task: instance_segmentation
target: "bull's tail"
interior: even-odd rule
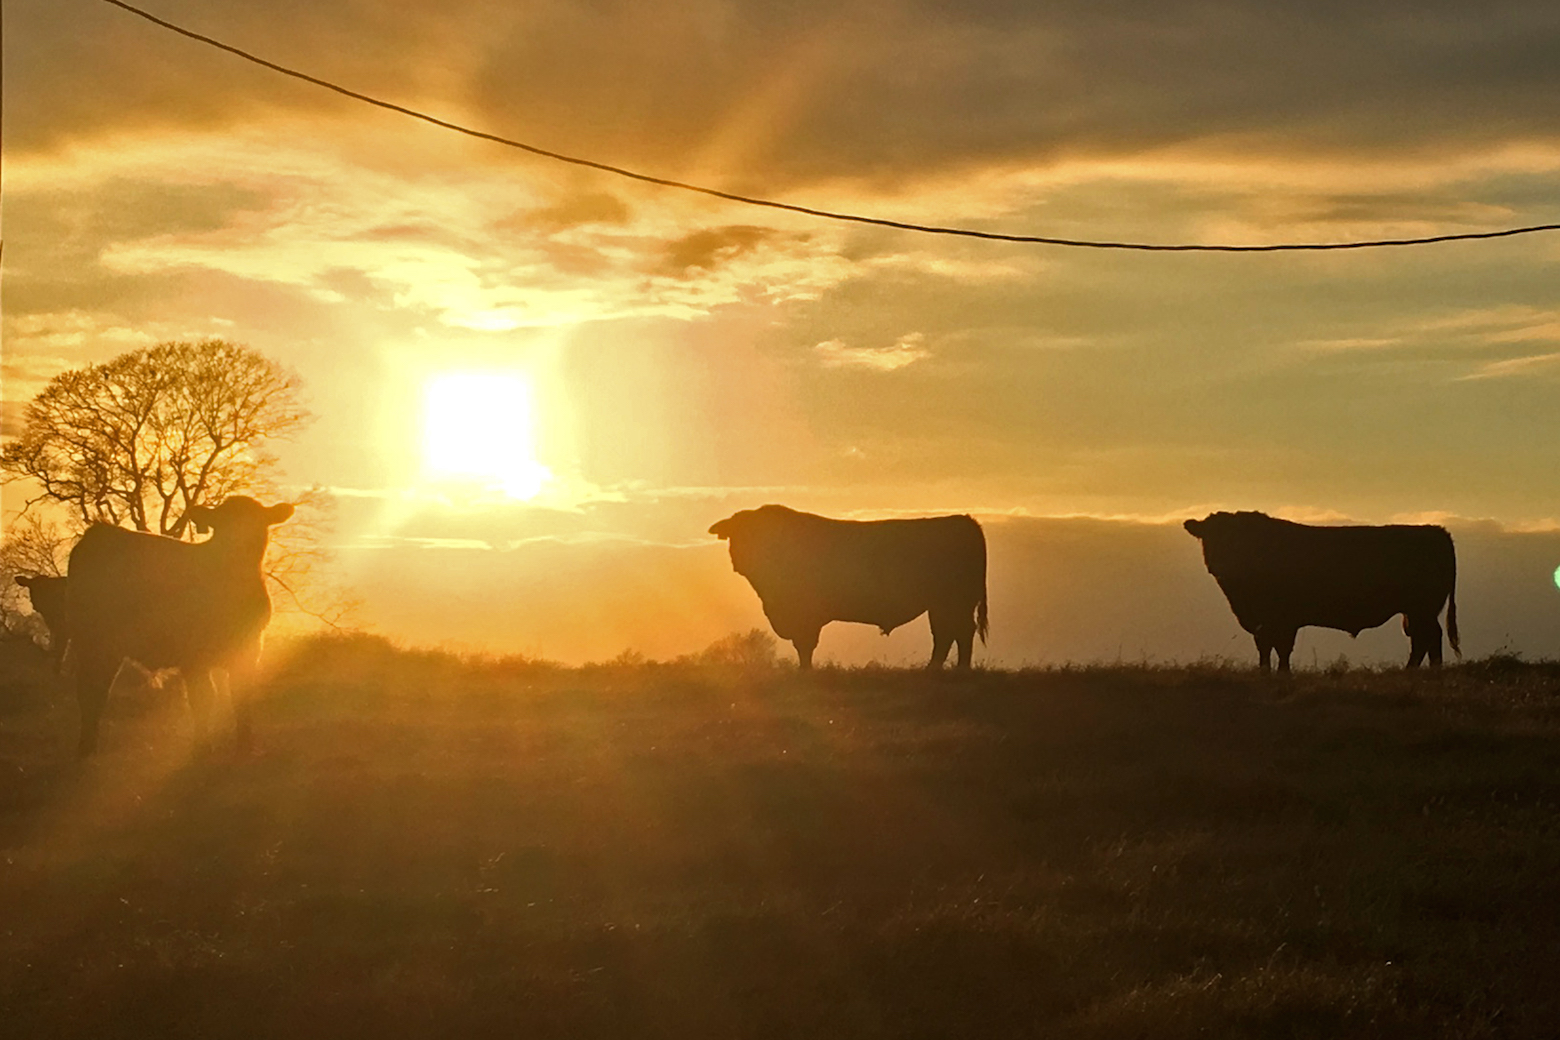
[[[1455,596],[1456,574],[1455,548],[1452,549],[1451,578],[1446,619],[1446,628],[1449,644],[1458,657],[1462,658],[1457,621],[1457,612]]]
[[[976,631],[983,645],[987,645],[988,627],[987,547],[984,533],[977,522],[970,518],[970,523],[973,527],[979,550],[979,555],[982,591],[976,607]]]

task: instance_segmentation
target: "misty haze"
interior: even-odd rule
[[[1560,6],[1552,0],[1449,4],[1211,0],[1197,5],[603,0],[587,3],[7,0],[3,7],[4,242],[0,305],[0,1034],[65,1038],[1057,1038],[1061,1040],[1546,1040],[1560,1034],[1560,421]]]

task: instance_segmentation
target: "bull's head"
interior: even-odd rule
[[[263,530],[286,521],[293,515],[295,508],[293,504],[284,502],[268,507],[248,496],[233,496],[223,500],[217,507],[195,506],[190,508],[187,515],[197,534],[202,534],[231,527],[236,530],[253,529]]]
[[[757,510],[742,510],[712,525],[709,529],[709,533],[716,535],[719,539],[730,542],[730,553],[733,569],[740,573],[746,573],[745,563],[754,551],[753,539],[747,536],[751,531],[757,516]]]
[[[744,510],[715,523],[708,529],[708,533],[715,535],[722,540],[728,540],[734,535],[740,533],[746,519],[753,514],[754,510]]]
[[[764,532],[785,527],[796,514],[785,506],[770,504],[754,509],[742,510],[723,520],[716,522],[708,531],[723,540],[730,540],[736,535],[762,537]]]
[[[1254,523],[1272,523],[1271,519],[1264,514],[1256,512],[1237,512],[1217,511],[1200,520],[1186,520],[1183,525],[1190,534],[1206,543],[1210,538],[1221,540],[1238,537],[1251,530]]]
[[[19,574],[14,577],[15,584],[26,589],[34,611],[42,615],[52,628],[63,619],[67,606],[67,579],[63,576],[35,575]]]
[[[773,552],[777,537],[781,538],[796,514],[785,507],[771,504],[756,509],[742,510],[712,525],[708,532],[730,543],[731,562],[735,571],[750,578],[761,570],[767,570],[774,557]]]
[[[1206,566],[1215,577],[1227,574],[1241,565],[1240,561],[1250,554],[1245,547],[1251,542],[1252,525],[1272,522],[1265,514],[1250,512],[1237,512],[1217,511],[1200,520],[1186,520],[1183,525],[1188,532],[1200,541]]]

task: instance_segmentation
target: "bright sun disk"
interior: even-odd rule
[[[522,375],[510,373],[456,372],[436,376],[425,385],[424,460],[428,476],[437,481],[493,487],[518,500],[535,497],[553,474],[535,458],[534,425],[530,382]]]

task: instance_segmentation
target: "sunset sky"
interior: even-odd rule
[[[15,433],[24,403],[55,373],[161,340],[223,337],[250,345],[296,370],[318,419],[281,453],[290,485],[327,487],[336,500],[338,556],[368,623],[402,638],[585,659],[632,646],[669,656],[764,619],[706,527],[735,510],[773,501],[839,516],[974,512],[986,518],[1009,624],[993,606],[995,660],[1250,652],[1178,521],[1219,508],[1261,509],[1296,519],[1441,520],[1491,546],[1522,535],[1521,590],[1488,598],[1528,626],[1519,637],[1464,613],[1475,648],[1560,654],[1559,539],[1560,437],[1560,233],[1396,249],[1243,255],[1108,252],[944,238],[822,221],[644,185],[474,140],[320,90],[165,31],[99,0],[8,0],[4,9],[4,433]],[[1560,222],[1560,6],[1549,0],[1486,3],[1126,2],[486,2],[146,0],[151,13],[351,89],[536,146],[729,191],[905,221],[1072,238],[1251,244],[1431,235]],[[525,447],[460,481],[429,422],[442,385],[474,376],[517,389],[503,437]],[[1092,635],[1057,643],[1034,605],[1074,586],[1099,599]],[[871,656],[870,632],[825,637],[823,658]],[[923,621],[893,638],[889,660],[923,655]],[[1150,581],[1158,635],[1138,640]]]

